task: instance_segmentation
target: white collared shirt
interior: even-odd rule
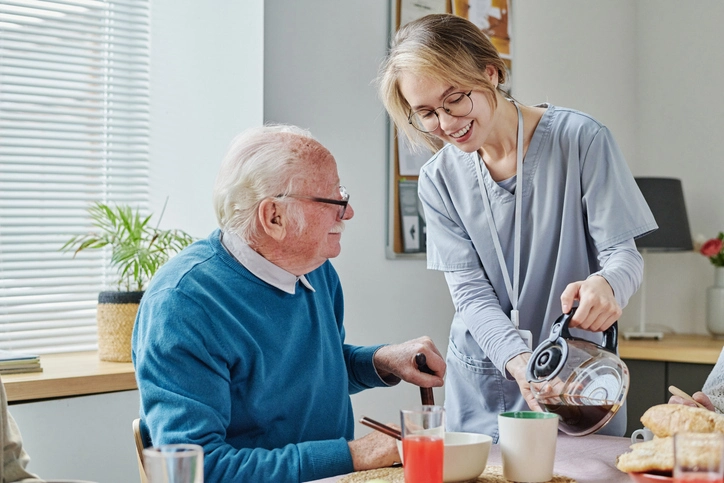
[[[234,258],[254,275],[263,281],[285,292],[294,295],[298,280],[312,292],[316,291],[304,275],[297,276],[274,264],[259,254],[234,233],[228,232],[222,232],[221,237],[221,243]]]

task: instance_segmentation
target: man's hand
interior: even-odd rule
[[[373,359],[374,365],[382,379],[387,380],[390,376],[394,376],[412,384],[422,387],[439,387],[443,385],[443,379],[446,369],[446,362],[430,338],[425,336],[399,344],[383,346],[376,351]],[[432,375],[419,371],[415,362],[415,356],[418,352],[425,355],[428,367],[436,374]]]
[[[526,370],[528,362],[531,356],[530,352],[524,352],[510,359],[506,365],[506,369],[515,379],[523,396],[531,410],[538,411],[542,411],[533,394],[530,385],[527,380],[526,375]]]
[[[576,327],[592,331],[603,331],[615,323],[622,314],[622,310],[615,299],[613,291],[607,280],[601,276],[597,275],[591,277],[584,281],[575,282],[568,285],[561,296],[562,313],[569,313],[573,305],[574,300],[578,300],[579,304],[570,324],[571,328]]]
[[[348,442],[355,471],[361,471],[391,466],[394,462],[400,462],[400,459],[395,438],[388,436],[377,431],[372,432],[361,438]],[[388,423],[388,426],[399,428],[400,427]]]
[[[710,399],[703,392],[699,391],[692,395],[693,400],[694,399],[711,411],[715,410],[714,406]],[[668,402],[670,404],[680,404],[689,406],[694,407],[699,407],[693,402],[685,399],[678,396],[671,396]]]

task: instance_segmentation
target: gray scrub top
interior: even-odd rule
[[[548,105],[534,133],[524,159],[519,308],[520,328],[532,331],[534,348],[549,334],[551,326],[561,314],[560,295],[569,283],[582,280],[601,269],[597,256],[601,251],[643,235],[658,227],[619,149],[607,128],[586,114],[573,110]],[[465,153],[448,143],[420,169],[419,191],[427,226],[427,264],[429,269],[445,271],[456,309],[451,329],[449,359],[451,353],[480,378],[479,384],[487,384],[485,375],[505,375],[505,363],[514,356],[528,350],[508,319],[512,308],[488,226],[474,165],[479,153]],[[494,221],[512,281],[515,195],[497,184],[482,163],[484,183],[488,192]],[[505,395],[497,376],[487,387],[470,390],[485,392],[486,402],[477,408],[460,408],[453,414],[448,414],[449,427],[467,430],[458,418],[475,418],[474,412],[488,412],[490,419],[500,411],[526,408],[516,385]],[[446,407],[449,393],[465,393],[470,382],[459,381],[455,371],[449,371],[446,383]],[[573,329],[571,334],[601,343],[600,334]],[[618,302],[625,305],[632,293],[620,294],[613,286]]]

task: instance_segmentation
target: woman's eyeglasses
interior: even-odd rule
[[[453,117],[463,117],[469,114],[473,108],[473,102],[471,98],[472,90],[468,93],[460,92],[456,92],[449,95],[443,100],[443,106],[433,109],[421,109],[410,113],[408,117],[409,124],[419,131],[426,133],[432,132],[438,129],[439,125],[439,117],[438,110],[443,109],[445,113]]]

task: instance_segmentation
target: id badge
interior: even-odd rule
[[[516,329],[520,336],[524,341],[530,350],[532,350],[532,335],[531,331],[519,329],[519,311],[514,308],[511,312],[511,321]]]
[[[517,329],[517,331],[526,344],[531,351],[532,349],[532,332],[528,330]]]

